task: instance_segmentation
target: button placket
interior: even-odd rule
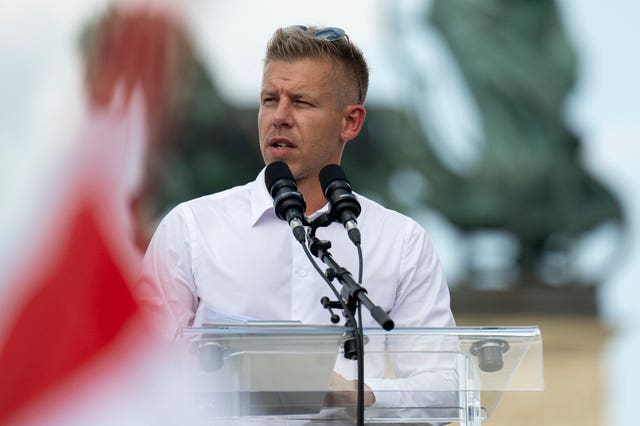
[[[293,320],[304,320],[312,310],[310,294],[312,293],[312,284],[314,271],[300,244],[294,241],[292,257],[292,284],[291,304],[292,310],[291,314]]]

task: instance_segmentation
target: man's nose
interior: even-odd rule
[[[292,127],[292,114],[291,105],[289,101],[285,99],[281,99],[278,103],[277,107],[274,112],[273,118],[272,120],[275,127]]]

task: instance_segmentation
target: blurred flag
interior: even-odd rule
[[[185,420],[180,399],[180,390],[167,368],[166,347],[152,338],[133,292],[133,285],[142,253],[135,241],[143,226],[132,212],[145,178],[145,155],[150,135],[158,130],[154,123],[166,118],[165,97],[171,83],[169,73],[176,56],[170,30],[175,28],[169,16],[139,8],[133,11],[110,11],[91,36],[91,49],[87,58],[87,113],[77,139],[77,151],[54,182],[46,185],[55,194],[45,212],[46,221],[33,224],[35,242],[24,246],[21,262],[4,285],[4,318],[0,327],[0,424],[66,424],[179,423]]]
[[[129,287],[133,272],[119,261],[118,251],[122,249],[115,244],[110,234],[123,237],[121,215],[112,216],[113,220],[105,221],[105,211],[117,210],[117,206],[109,205],[113,198],[106,186],[97,184],[96,178],[106,179],[110,173],[100,169],[93,177],[90,170],[80,166],[82,172],[74,176],[76,183],[63,188],[62,204],[52,208],[58,210],[48,225],[56,229],[43,232],[42,239],[33,252],[26,254],[25,266],[8,286],[19,289],[16,294],[26,296],[24,300],[14,300],[20,306],[11,318],[4,319],[9,325],[0,355],[0,421],[5,420],[37,398],[53,390],[88,366],[92,360],[105,352],[129,323],[137,320],[139,311]],[[106,129],[98,138],[109,139],[119,133],[116,129]],[[102,165],[88,156],[83,158],[97,168],[114,162],[106,158]]]

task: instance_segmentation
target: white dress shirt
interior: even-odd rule
[[[182,203],[172,210],[159,224],[146,253],[138,292],[145,303],[166,314],[162,323],[166,333],[173,334],[182,327],[220,319],[237,317],[261,320],[294,320],[309,324],[329,324],[329,313],[319,303],[323,296],[334,298],[327,285],[310,263],[287,223],[277,218],[272,199],[264,184],[264,168],[253,182],[221,192]],[[356,195],[362,207],[358,222],[361,231],[364,269],[362,285],[366,288],[370,299],[389,313],[397,326],[432,327],[454,326],[446,280],[430,239],[415,221],[397,212],[385,208],[361,195]],[[329,251],[339,264],[350,271],[357,281],[358,265],[357,251],[342,224],[334,223],[328,227],[318,229],[317,236],[332,243]],[[368,327],[378,326],[367,312],[363,312],[363,326]],[[323,270],[327,267],[317,260]],[[340,284],[335,280],[336,287],[340,290]]]

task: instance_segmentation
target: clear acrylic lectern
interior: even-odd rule
[[[375,397],[375,402],[365,410],[365,424],[443,424],[478,425],[489,417],[504,391],[543,390],[542,338],[538,327],[455,327],[451,328],[398,328],[389,332],[377,329],[365,329],[364,381]],[[193,400],[197,408],[215,424],[354,424],[356,391],[343,391],[354,402],[335,406],[328,403],[337,399],[328,397],[332,389],[332,375],[337,374],[347,379],[357,378],[357,363],[342,356],[342,345],[349,336],[348,330],[337,326],[313,326],[282,323],[245,323],[183,329],[182,336],[189,349],[187,367],[188,373],[194,381]]]

